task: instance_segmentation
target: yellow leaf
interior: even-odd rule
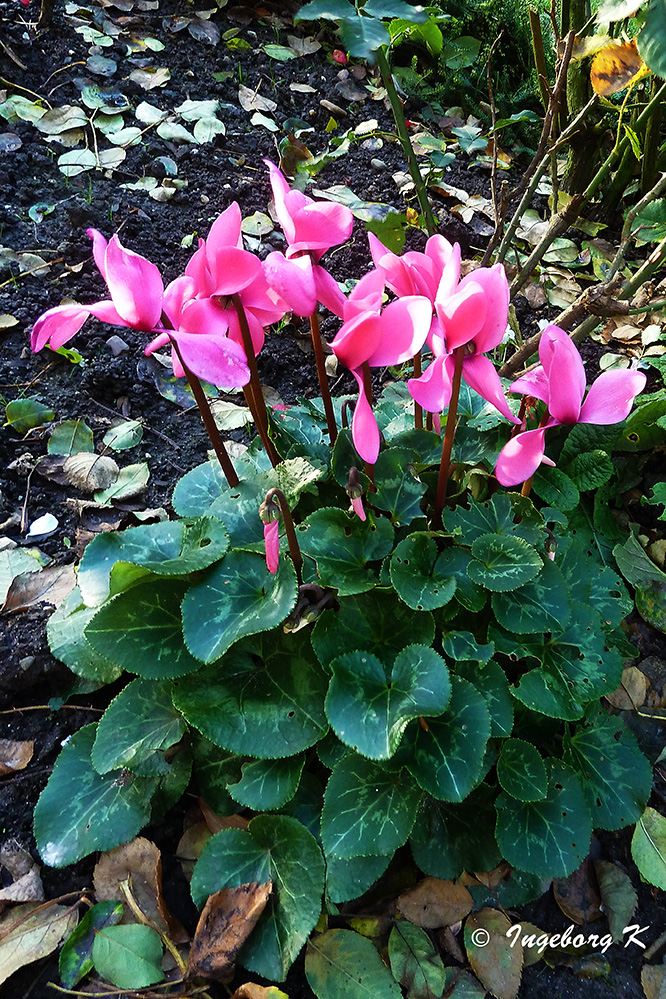
[[[629,43],[609,45],[598,52],[593,59],[591,70],[591,81],[594,92],[603,97],[608,97],[624,89],[637,78],[646,74],[648,70],[638,52],[635,41]]]

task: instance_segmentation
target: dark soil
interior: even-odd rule
[[[344,94],[350,73],[328,59],[329,44],[313,54],[284,63],[270,60],[259,45],[285,41],[288,31],[306,38],[305,27],[294,28],[287,8],[276,4],[220,10],[211,18],[223,34],[234,28],[250,48],[236,49],[195,40],[178,22],[194,14],[185,0],[162,0],[158,3],[95,9],[98,26],[107,17],[123,32],[111,47],[92,51],[118,63],[113,77],[94,76],[84,65],[92,50],[66,17],[64,3],[57,3],[49,30],[35,33],[32,7],[0,1],[0,87],[29,98],[39,95],[56,106],[79,103],[82,88],[90,83],[122,93],[134,108],[143,100],[170,111],[186,99],[219,99],[227,134],[203,146],[166,142],[151,128],[111,175],[95,169],[67,181],[55,162],[65,147],[50,143],[28,122],[0,123],[0,131],[14,137],[7,152],[0,143],[0,245],[19,251],[30,250],[52,264],[46,272],[21,274],[16,263],[0,262],[0,313],[14,316],[18,324],[1,330],[0,395],[3,403],[29,395],[52,407],[58,421],[85,417],[98,444],[112,421],[122,415],[142,421],[144,438],[124,463],[148,461],[151,481],[140,500],[109,512],[107,527],[132,527],[136,510],[163,508],[170,512],[170,496],[178,477],[205,459],[208,440],[196,411],[161,397],[142,357],[144,335],[125,329],[114,331],[92,319],[71,344],[83,357],[78,365],[47,350],[34,356],[29,349],[30,326],[42,312],[68,298],[86,303],[106,297],[103,281],[94,265],[86,230],[94,226],[107,236],[120,231],[123,244],[159,264],[166,283],[181,273],[192,250],[180,246],[186,234],[206,235],[211,222],[235,199],[246,216],[267,210],[271,192],[262,158],[278,159],[276,145],[300,118],[315,130],[304,137],[314,155],[327,146],[330,111],[319,103],[324,99],[339,106],[339,132],[373,117],[388,134],[395,128],[385,101],[352,102]],[[50,698],[66,699],[74,688],[72,673],[50,655],[44,632],[51,607],[42,603],[25,612],[0,618],[0,738],[35,741],[35,752],[28,769],[0,781],[0,843],[14,838],[37,854],[32,836],[32,809],[65,739],[103,710],[116,689],[76,695],[75,704],[49,709]],[[100,515],[72,505],[73,490],[31,472],[35,460],[46,453],[47,432],[40,428],[22,437],[5,427],[0,433],[0,467],[4,470],[0,503],[3,534],[23,544],[25,524],[48,512],[58,517],[58,530],[38,546],[56,565],[77,561]],[[596,980],[576,978],[568,968],[549,969],[543,962],[524,971],[522,998],[640,996],[641,950],[617,945],[609,950],[610,977]],[[406,168],[399,145],[386,139],[379,151],[360,140],[346,156],[326,166],[318,181],[321,187],[345,183],[360,197],[405,209],[391,173]],[[310,346],[293,325],[269,336],[259,360],[261,378],[288,402],[317,392]],[[167,901],[191,931],[197,918],[173,850],[182,832],[182,807],[146,833],[162,849]],[[597,846],[599,855],[625,864],[641,894],[636,918],[650,944],[664,926],[663,896],[642,886],[630,859],[628,833],[605,837]],[[55,957],[24,968],[2,987],[7,999],[45,999],[54,995],[46,983],[58,980]],[[331,254],[330,265],[338,280],[360,276],[371,264],[363,225],[357,224],[352,242]],[[63,870],[42,869],[47,899],[90,887],[95,857]],[[176,162],[179,179],[188,183],[165,203],[120,186],[146,176],[165,177],[164,156]],[[238,106],[238,81],[276,102],[276,137]],[[440,231],[469,255],[484,242],[439,202]],[[488,176],[460,155],[447,176],[448,184],[488,195]],[[555,932],[568,924],[549,894],[519,915]],[[146,92],[128,76],[146,61],[170,68],[167,85]],[[124,36],[138,31],[162,41],[165,50],[128,56]],[[284,988],[293,999],[312,995],[297,961]],[[284,245],[277,229],[262,241],[261,255]],[[537,318],[522,303],[520,316],[524,335],[531,333]],[[116,357],[107,342],[116,331],[128,346]],[[31,208],[42,203],[55,207],[39,221]],[[425,237],[414,229],[409,244],[420,248]],[[292,91],[290,83],[309,84],[315,92]],[[351,384],[343,376],[333,390],[341,393]],[[322,327],[329,340],[335,328],[331,321]],[[226,994],[212,985],[211,996]]]

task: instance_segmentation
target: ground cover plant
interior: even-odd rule
[[[50,651],[73,672],[77,701],[93,690],[98,720],[76,728],[60,751],[34,813],[35,845],[43,863],[62,870],[96,853],[95,902],[75,930],[73,910],[19,896],[3,918],[8,947],[44,922],[60,952],[60,988],[85,992],[91,971],[122,992],[163,986],[174,995],[216,991],[237,965],[295,995],[310,987],[316,995],[515,995],[532,960],[586,956],[587,968],[606,975],[606,951],[629,938],[637,898],[626,871],[598,852],[598,837],[625,830],[642,877],[663,888],[663,819],[651,794],[661,732],[638,694],[658,696],[659,675],[638,670],[626,620],[635,606],[652,629],[663,629],[663,544],[619,513],[664,440],[664,392],[624,354],[589,382],[563,314],[543,318],[534,366],[511,383],[497,369],[520,371],[520,351],[507,350],[511,291],[502,262],[463,266],[460,244],[438,232],[405,251],[400,243],[418,236],[418,211],[379,213],[344,187],[317,201],[301,191],[309,174],[337,163],[368,128],[292,165],[293,183],[269,156],[255,163],[263,199],[253,222],[231,196],[183,248],[182,267],[165,281],[148,248],[100,223],[88,229],[94,263],[108,292],[50,297],[29,319],[37,359],[57,350],[76,380],[89,319],[116,326],[163,374],[155,382],[173,397],[185,382],[210,440],[175,483],[169,515],[149,511],[145,524],[86,537],[76,574],[66,573],[46,627]],[[43,472],[92,496],[90,509],[122,510],[147,484],[147,464],[117,465],[141,437],[141,422],[126,419],[105,433],[101,454],[80,411],[51,430]],[[192,944],[164,905],[157,849],[139,834],[164,822],[189,789],[199,794],[204,817],[178,850],[190,860],[191,896],[201,915]],[[285,323],[309,322],[310,392],[275,400],[261,385],[266,353],[285,350]],[[542,895],[552,882],[564,914],[582,924],[603,904],[609,925],[572,940],[513,916],[516,907]],[[625,266],[632,223],[659,200],[664,180],[657,178],[629,215],[601,289],[621,273],[627,302],[659,266],[664,241],[630,272]],[[6,406],[9,431],[30,437],[56,415],[29,389]],[[513,285],[563,291],[544,261],[539,282],[534,269],[558,238],[551,224],[530,240],[542,256],[519,259]],[[8,549],[8,610],[39,599],[23,592],[39,555]],[[364,264],[347,267],[345,290],[336,281],[336,248],[359,238],[359,214],[371,228]],[[199,140],[216,134],[215,108],[198,103]],[[648,324],[630,328],[640,356],[659,343]],[[565,897],[580,882],[599,891],[598,903]],[[243,984],[236,995],[279,996],[277,986]],[[17,850],[2,857],[14,880],[28,859]],[[285,237],[264,247],[255,234],[274,222]],[[12,95],[3,104],[9,122],[31,111]],[[446,164],[428,157],[428,183],[441,186]],[[298,144],[290,132],[280,148],[285,171]],[[65,175],[88,160],[79,154],[53,165]],[[336,367],[349,372],[338,395],[328,389]],[[657,325],[660,304],[631,303]],[[658,482],[645,498],[659,511],[663,487]],[[659,983],[660,966],[646,965],[642,981]],[[28,542],[51,529],[49,522],[31,526]],[[228,432],[252,427],[240,448]],[[178,112],[186,122],[196,102],[188,98]],[[5,976],[25,961],[4,959]],[[49,214],[30,210],[35,228]]]

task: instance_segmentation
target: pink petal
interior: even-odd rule
[[[159,334],[148,343],[144,349],[144,354],[148,356],[163,347],[171,343],[171,336],[169,332],[164,332]],[[182,377],[184,373],[181,368],[179,373],[176,372],[174,367],[174,373],[176,373],[178,377]]]
[[[263,528],[265,548],[266,564],[269,572],[273,574],[277,573],[279,564],[279,520],[276,519],[270,522],[264,522]]]
[[[351,371],[359,387],[359,394],[352,420],[352,439],[357,452],[364,461],[370,464],[374,464],[378,457],[380,446],[380,438],[379,429],[370,404],[366,396],[362,375],[356,371]]]
[[[439,296],[435,303],[436,310],[442,324],[446,340],[447,350],[452,351],[457,347],[472,341],[482,329],[486,319],[487,308],[485,290],[480,284],[466,277],[458,286],[458,290],[443,300]]]
[[[430,327],[432,312],[432,306],[429,300],[422,296],[409,296],[393,302],[384,309],[380,316],[381,334],[380,341],[367,359],[371,366],[380,367],[402,363],[412,357],[424,344]]]
[[[435,356],[446,353],[446,345],[443,327],[438,316],[434,314],[431,319],[430,329],[427,336],[426,341]]]
[[[408,389],[413,399],[424,409],[429,412],[438,413],[447,408],[450,401],[452,388],[450,375],[446,367],[446,355],[440,355],[433,360],[420,377],[408,380]]]
[[[86,231],[86,235],[91,239],[93,243],[92,250],[95,263],[102,276],[106,280],[106,272],[105,257],[107,241],[103,234],[95,229],[91,228]]]
[[[210,247],[206,246],[213,287],[210,294],[224,296],[231,295],[239,292],[247,287],[262,274],[262,265],[258,258],[251,253],[247,251],[233,247],[220,246],[211,257]]]
[[[162,307],[163,284],[159,269],[152,263],[141,256],[123,247],[115,234],[107,245],[105,257],[106,272],[105,277],[114,304],[119,314],[128,326],[144,330],[152,330],[161,317]]]
[[[436,243],[431,246],[431,239],[426,246],[426,252],[437,253],[441,264],[441,274],[434,300],[444,301],[455,292],[460,280],[460,271],[461,253],[459,244],[453,244],[447,256],[447,249]],[[447,241],[443,241],[449,245]]]
[[[178,328],[180,324],[180,319],[183,309],[189,302],[194,300],[197,294],[197,289],[195,281],[192,277],[182,275],[170,283],[165,290],[163,298],[163,310],[174,328]]]
[[[290,215],[285,206],[285,197],[290,191],[290,187],[286,179],[276,165],[264,158],[264,163],[268,167],[270,180],[275,207],[275,213],[282,228],[289,244],[293,243],[295,230]]]
[[[264,262],[264,273],[270,285],[288,305],[290,310],[299,316],[309,316],[315,311],[317,300],[316,289],[311,259],[306,256],[289,260],[281,252],[275,251],[270,253]]]
[[[324,267],[318,264],[313,266],[313,275],[315,284],[317,299],[322,305],[339,318],[343,318],[345,306],[347,301],[337,282]]]
[[[373,233],[368,232],[368,240],[373,261],[376,268],[384,267],[384,257],[387,256],[391,257],[395,255],[386,247],[381,242]]]
[[[452,257],[457,257],[459,263],[460,258],[460,248],[458,244],[452,244],[443,236],[439,234],[435,234],[427,240],[425,250],[425,255],[432,260],[435,265],[435,269],[438,274],[442,275],[444,270],[449,263]]]
[[[180,314],[178,330],[183,332],[207,336],[225,337],[229,326],[229,312],[223,308],[217,300],[210,298],[201,298],[185,302]]]
[[[208,265],[206,246],[204,239],[200,239],[198,248],[187,263],[184,274],[194,281],[197,294],[207,297],[212,293],[212,279]]]
[[[586,383],[584,367],[576,346],[565,331],[554,325],[549,325],[543,331],[539,347],[539,355],[549,382],[548,408],[551,415],[558,423],[571,424],[578,421]]]
[[[490,268],[478,268],[470,275],[474,282],[481,285],[484,290],[486,299],[486,314],[484,323],[480,331],[474,338],[477,352],[484,353],[494,348],[502,341],[508,325],[509,287],[504,269],[501,264],[497,264]]]
[[[579,422],[607,425],[622,422],[629,414],[636,396],[644,389],[646,382],[646,375],[637,371],[619,370],[605,371],[594,381],[581,408]]]
[[[346,321],[364,312],[372,311],[379,313],[382,305],[385,282],[385,276],[382,270],[374,269],[362,277],[353,288],[346,301],[343,315]]]
[[[240,208],[237,202],[233,202],[230,206],[219,215],[212,225],[206,241],[206,245],[212,260],[220,250],[231,247],[243,249],[241,230],[242,218]]]
[[[118,313],[112,301],[107,300],[91,304],[88,308],[89,313],[99,320],[113,325],[126,327],[129,325]]]
[[[365,312],[344,323],[333,340],[330,346],[340,361],[348,368],[353,371],[358,368],[378,349],[382,334],[382,327],[379,315],[373,312]]]
[[[256,317],[251,309],[245,309],[245,313],[255,356],[259,354],[264,344],[265,338],[265,331],[264,326],[260,320]],[[243,339],[238,316],[234,308],[229,308],[225,314],[229,324],[228,336],[242,348],[244,353]]]
[[[311,252],[315,263],[327,249],[345,242],[351,235],[353,228],[353,215],[346,206],[331,202],[316,202],[306,199],[311,202],[305,205],[291,215],[294,226],[294,239],[290,243],[287,256],[303,252]],[[285,202],[289,204],[289,197]]]
[[[363,504],[362,497],[361,496],[357,497],[351,497],[351,505],[354,513],[358,516],[361,521],[365,521],[367,519]]]
[[[520,424],[520,419],[512,414],[507,402],[498,373],[489,358],[481,354],[466,355],[463,360],[462,375],[467,384],[484,399],[492,404],[506,419],[515,424]]]
[[[37,319],[33,327],[31,337],[31,349],[38,353],[48,342],[53,349],[57,349],[77,334],[91,313],[87,307],[72,303],[55,307],[47,311]]]
[[[496,464],[495,473],[500,484],[507,487],[516,485],[525,481],[531,477],[542,462],[553,466],[554,462],[544,456],[544,440],[546,428],[542,428],[520,433],[514,437],[502,448]]]
[[[227,388],[240,388],[249,382],[250,374],[242,348],[228,338],[206,333],[200,334],[177,331],[171,334],[171,338],[176,341],[184,362],[191,371],[200,378],[217,386]]]
[[[549,382],[543,367],[540,364],[538,367],[522,376],[512,383],[508,391],[512,393],[517,393],[533,397],[547,404],[548,405],[550,389]]]

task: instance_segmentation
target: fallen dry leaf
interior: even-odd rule
[[[232,828],[247,829],[250,820],[238,814],[227,816],[217,816],[210,808],[202,798],[198,799],[202,813],[210,831],[214,834],[224,829]]]
[[[17,741],[4,739],[0,739],[0,777],[10,775],[25,768],[30,761],[34,751],[34,741]]]
[[[9,909],[0,916],[0,985],[20,968],[52,953],[59,945],[76,927],[78,920],[77,912],[68,907],[55,905],[45,907],[37,902],[29,902]]]
[[[90,493],[110,487],[118,478],[120,470],[116,462],[110,457],[87,452],[71,454],[63,463],[62,469],[68,481],[82,492]]]
[[[11,902],[40,902],[44,900],[44,892],[38,865],[30,853],[26,850],[15,840],[10,840],[0,848],[0,864],[12,879],[12,883],[0,888],[0,903]]]
[[[261,96],[254,90],[241,84],[238,93],[239,102],[243,110],[248,111],[274,111],[277,107],[276,102]]]
[[[631,666],[624,669],[620,686],[611,694],[605,698],[613,707],[623,710],[629,710],[636,709],[644,703],[649,685],[646,677],[636,666]]]
[[[103,854],[96,865],[93,876],[97,901],[116,900],[126,902],[127,898],[121,883],[128,882],[131,894],[141,911],[158,930],[168,934],[177,944],[189,941],[189,936],[182,926],[169,911],[164,901],[162,889],[161,853],[154,843],[143,837],[138,837],[129,842]],[[130,908],[126,906],[123,922],[135,922]]]
[[[57,608],[68,595],[76,585],[76,576],[74,566],[70,564],[62,566],[50,566],[35,572],[23,573],[15,577],[12,582],[2,609],[9,613],[16,613],[24,611],[37,604],[43,602],[51,604]]]
[[[649,965],[645,964],[641,971],[641,982],[646,998],[647,999],[663,999],[666,994],[666,965]]]
[[[264,986],[254,983],[247,983],[240,986],[229,999],[288,999],[288,995],[275,986]]]
[[[185,876],[189,882],[192,877],[194,865],[199,858],[204,847],[212,835],[207,823],[203,820],[188,827],[184,832],[177,846],[176,855],[181,864]]]
[[[601,902],[591,861],[587,857],[579,868],[568,877],[555,879],[553,883],[553,889],[555,900],[561,910],[570,920],[578,925],[594,921],[601,915]]]
[[[399,912],[412,923],[421,927],[435,929],[455,924],[468,915],[473,906],[473,899],[466,887],[458,883],[434,878],[426,878],[413,888],[399,896],[396,903]]]
[[[515,999],[520,985],[523,963],[523,953],[520,940],[512,946],[507,943],[507,932],[511,925],[509,919],[500,911],[489,908],[484,908],[478,912],[471,914],[466,920],[464,936],[467,953],[473,972],[487,990],[498,999]]]
[[[185,979],[202,978],[224,982],[231,978],[237,954],[245,941],[252,931],[265,907],[272,890],[271,881],[261,884],[254,882],[216,892],[208,898],[200,917],[189,953]]]

